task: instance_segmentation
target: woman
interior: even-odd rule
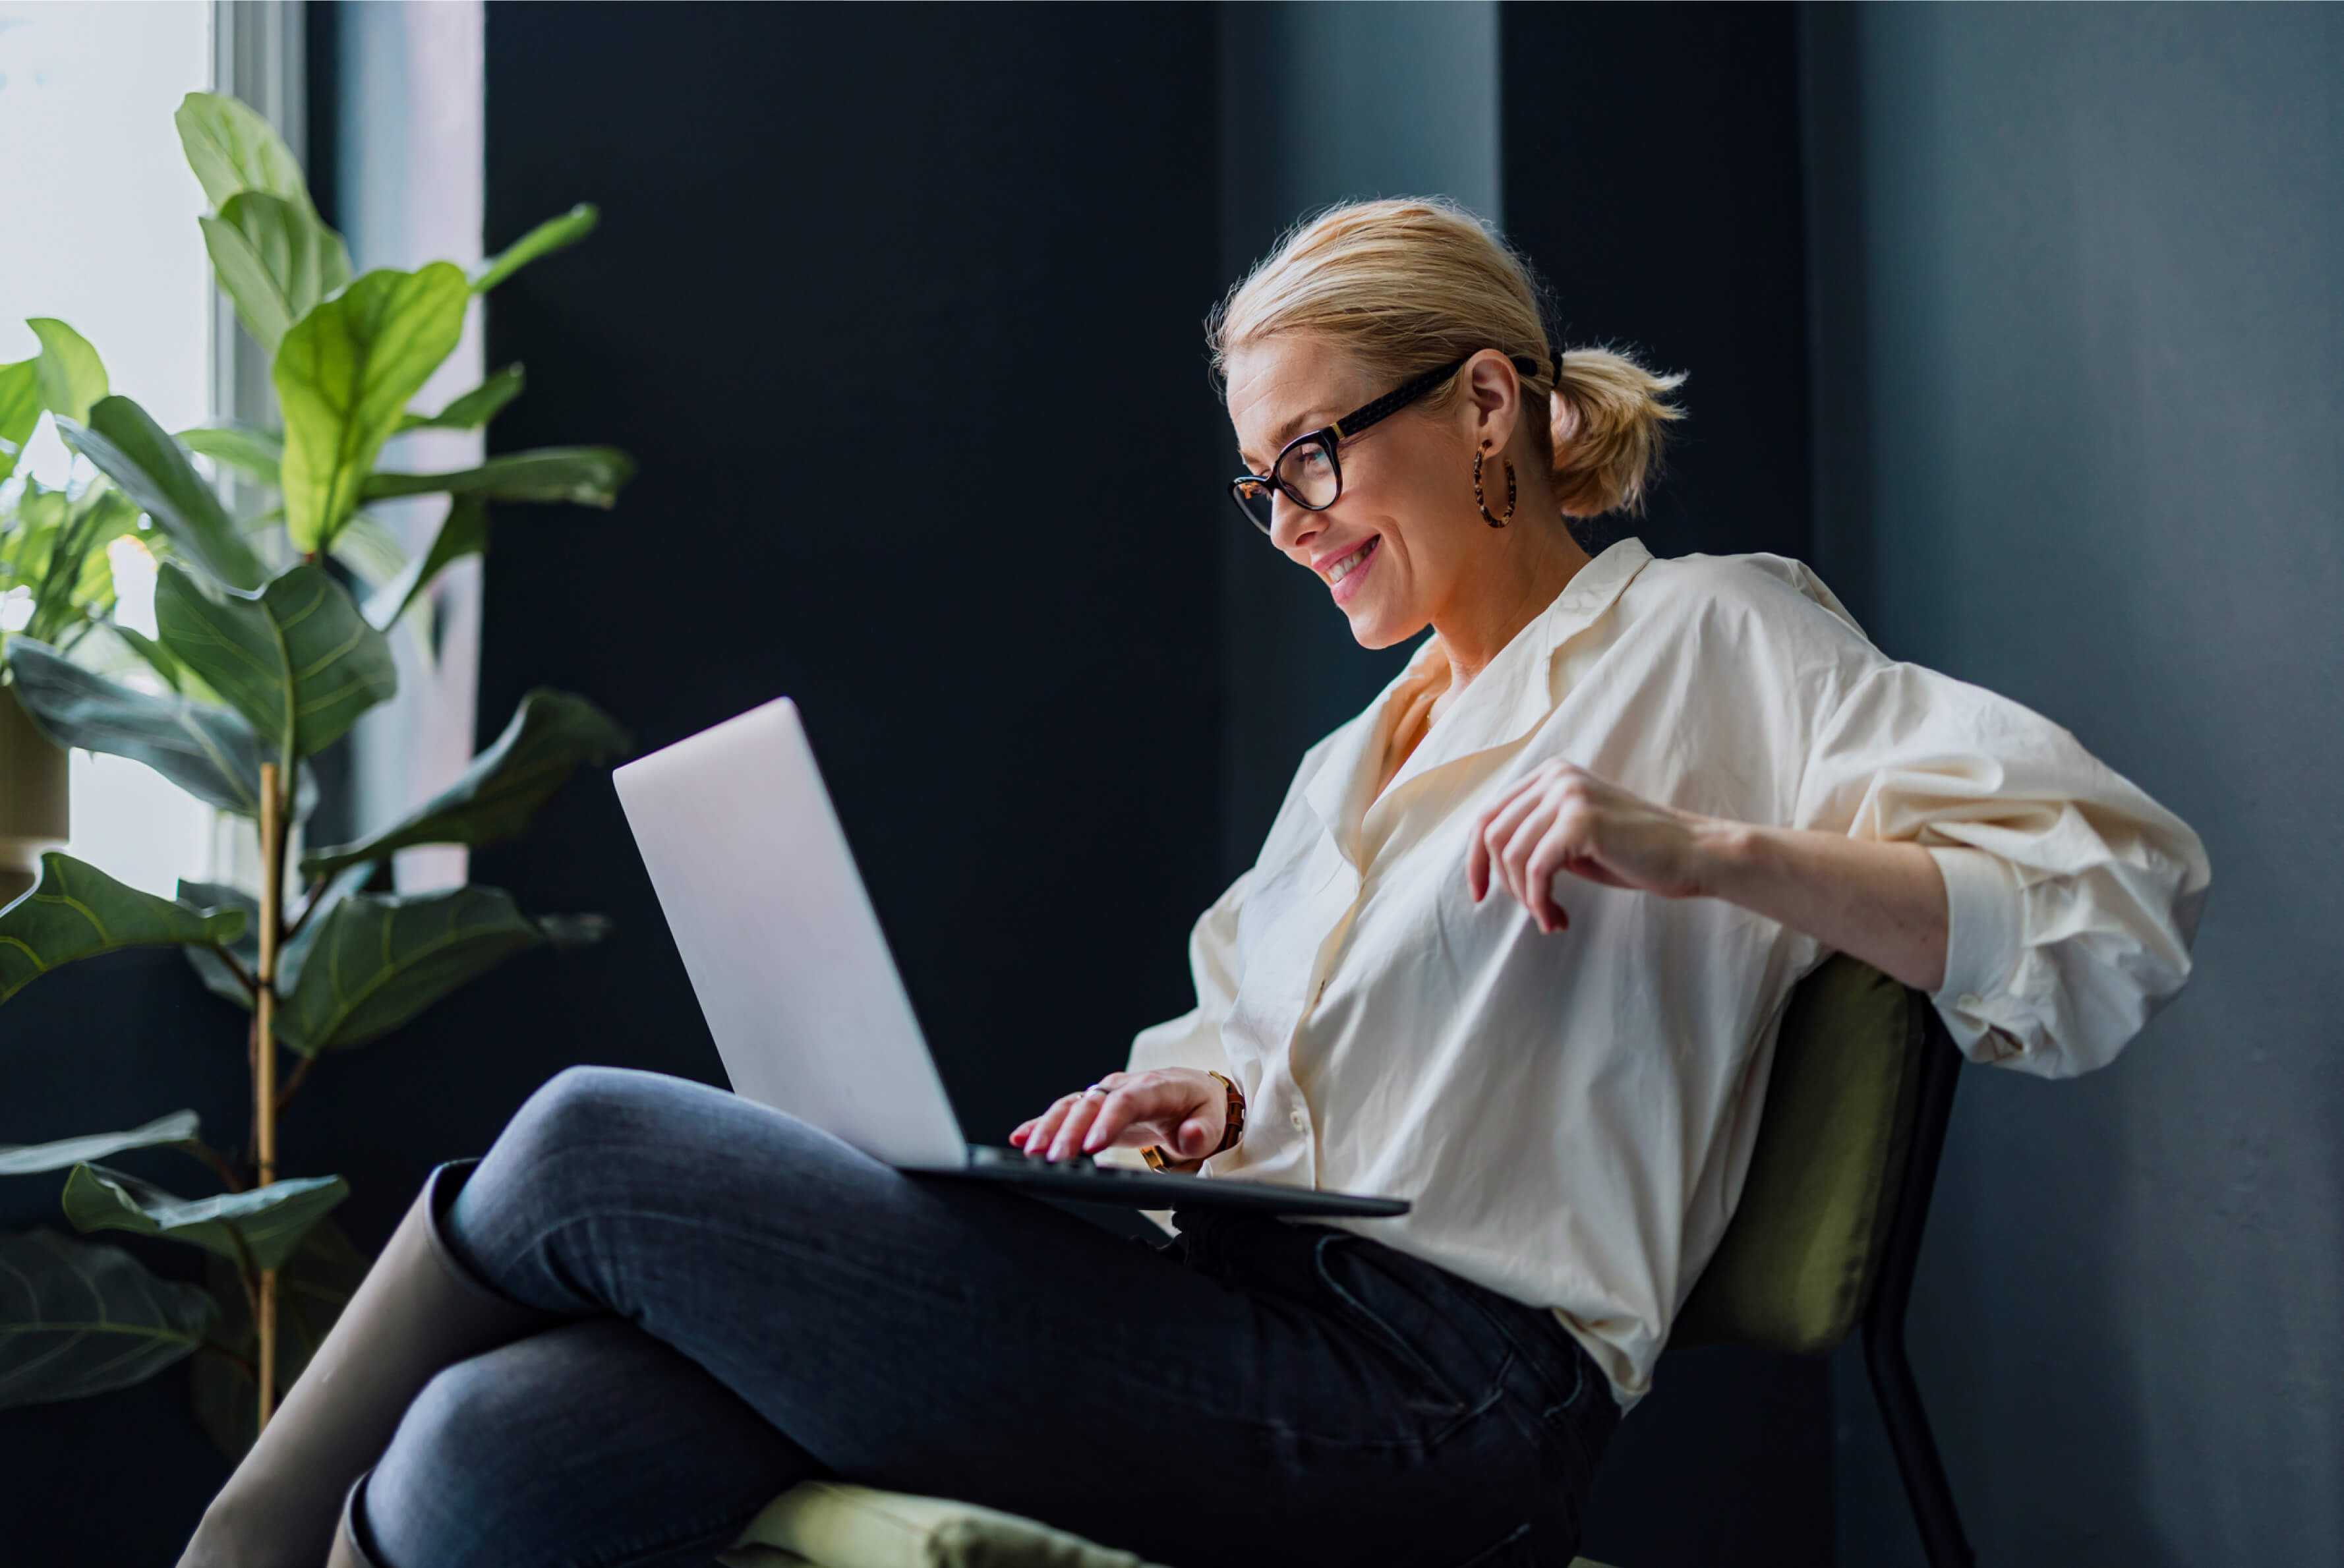
[[[901,1173],[805,1125],[702,1084],[624,1068],[571,1067],[530,1098],[485,1156],[440,1165],[282,1409],[208,1510],[182,1568],[398,1567],[702,1562],[777,1492],[819,1473],[1006,1508],[1169,1563],[1566,1563],[1593,1472],[1735,1207],[1785,996],[1833,949],[1929,991],[1966,1056],[2053,1077],[2104,1065],[2184,983],[2209,870],[2198,835],[2044,716],[1980,688],[1882,654],[1804,565],[1771,554],[1655,560],[1632,535],[1590,557],[1563,521],[1641,505],[1677,385],[1604,349],[1554,356],[1532,273],[1482,222],[1446,200],[1393,199],[1334,207],[1294,230],[1207,321],[1242,462],[1237,502],[1274,549],[1320,577],[1363,647],[1433,632],[1372,704],[1307,752],[1259,856],[1194,926],[1195,1008],[1138,1034],[1127,1064],[1011,1130],[1027,1152],[1408,1196],[1405,1218],[1307,1223],[1182,1209],[1163,1248],[1131,1243],[1016,1192]]]

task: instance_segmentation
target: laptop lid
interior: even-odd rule
[[[963,1137],[816,764],[795,703],[785,695],[613,769],[611,777],[732,1087],[745,1098],[787,1111],[899,1168],[962,1168],[968,1158]]]

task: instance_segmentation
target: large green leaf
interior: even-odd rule
[[[188,908],[203,907],[240,910],[248,917],[245,930],[234,942],[222,944],[240,963],[243,976],[258,974],[260,916],[257,898],[234,885],[200,882],[181,878],[177,884],[177,902]],[[183,950],[210,992],[250,1012],[255,1001],[236,970],[212,946],[190,945]],[[280,954],[280,990],[283,973],[283,957]],[[281,1023],[276,1032],[282,1040]],[[302,936],[310,934],[305,926]]]
[[[369,623],[377,625],[387,636],[391,635],[397,618],[379,619],[375,612],[386,602],[389,583],[406,582],[418,565],[392,530],[364,510],[353,513],[333,541],[328,552],[369,590],[363,607]],[[438,660],[431,632],[425,619],[407,622],[405,633],[419,666],[428,672],[436,669]]]
[[[258,765],[265,757],[259,739],[246,721],[230,710],[177,696],[160,696],[113,683],[75,664],[54,648],[33,638],[10,637],[5,652],[18,696],[40,730],[59,744],[124,756],[147,764],[205,803],[248,817],[256,815],[259,801]],[[305,765],[293,787],[295,820],[304,819],[316,804],[318,784]]]
[[[398,535],[379,519],[361,510],[352,514],[336,538],[330,553],[369,590],[379,591],[388,582],[398,578],[413,561]]]
[[[316,217],[302,170],[288,148],[266,119],[234,96],[196,91],[186,95],[174,116],[185,156],[211,205],[218,209],[241,191],[255,190],[292,200],[314,220]]]
[[[534,811],[583,764],[602,764],[632,750],[632,737],[605,713],[583,698],[547,687],[530,689],[496,743],[477,756],[455,783],[401,819],[364,840],[303,856],[300,868],[306,878],[379,859],[412,844],[452,843],[479,846],[519,835]]]
[[[361,495],[367,500],[439,492],[476,494],[487,500],[571,502],[606,508],[614,504],[617,491],[636,471],[632,459],[623,451],[608,446],[541,449],[495,457],[474,469],[439,474],[378,472],[367,478]]]
[[[202,675],[252,726],[268,747],[308,757],[341,736],[366,711],[394,695],[398,681],[393,658],[383,635],[366,621],[346,590],[318,565],[299,563],[253,593],[210,588],[174,561],[166,561],[157,574],[155,610],[160,641],[182,664]]]
[[[13,473],[23,449],[36,425],[43,408],[39,381],[39,360],[37,357],[0,367],[0,481],[5,481]]]
[[[86,1163],[73,1168],[60,1199],[67,1219],[80,1230],[117,1229],[185,1242],[232,1260],[248,1258],[256,1270],[274,1269],[288,1257],[309,1227],[349,1195],[349,1182],[339,1176],[287,1179],[239,1192],[188,1199],[114,1168]]]
[[[370,271],[312,309],[284,335],[271,374],[287,427],[282,478],[288,535],[296,548],[306,552],[324,548],[360,498],[360,488],[388,437],[397,430],[408,403],[458,341],[470,293],[463,275],[451,262],[434,262],[411,274],[386,268]]]
[[[404,430],[427,428],[476,430],[486,424],[522,390],[524,376],[522,365],[516,363],[495,374],[476,388],[450,401],[437,414],[429,416],[410,412],[403,416],[399,429]]]
[[[176,439],[188,450],[210,458],[274,489],[279,484],[284,439],[277,432],[255,426],[229,421],[213,425],[196,427],[178,432]]]
[[[0,910],[0,1002],[5,1002],[36,977],[66,963],[134,946],[232,941],[245,928],[245,916],[238,911],[197,912],[117,882],[94,867],[55,850],[40,855],[41,873],[33,888]]]
[[[70,326],[56,319],[36,318],[26,321],[43,345],[36,362],[42,399],[45,406],[60,419],[85,421],[93,404],[108,394],[107,374],[95,349]]]
[[[0,1408],[75,1400],[134,1385],[187,1357],[202,1343],[219,1317],[217,1303],[203,1287],[161,1280],[120,1246],[85,1241],[45,1227],[0,1237]]]
[[[457,496],[425,554],[412,560],[398,578],[369,597],[367,606],[368,618],[379,628],[388,629],[403,619],[415,599],[422,594],[448,564],[467,555],[483,552],[488,541],[486,503],[478,496]]]
[[[69,627],[110,611],[115,600],[112,569],[106,547],[114,539],[136,532],[140,511],[114,487],[99,481],[89,486],[70,507],[44,568],[33,613],[24,629],[26,635],[55,643]]]
[[[162,645],[134,628],[110,620],[107,628],[176,693],[196,695],[188,691],[192,678]]]
[[[369,880],[374,867],[369,864],[350,868],[333,877],[319,893],[317,908],[278,954],[277,994],[288,996],[297,987],[304,962],[332,909]],[[259,916],[257,899],[238,886],[182,880],[177,884],[177,902],[189,908],[242,909],[248,916],[248,928],[235,942],[222,945],[240,961],[244,975],[258,975]],[[252,994],[217,952],[210,946],[188,946],[184,951],[209,991],[249,1012],[254,1007]],[[302,1055],[311,1055],[298,1020],[281,1008],[273,1016],[272,1031],[278,1042]]]
[[[277,1274],[278,1307],[274,1386],[281,1396],[302,1372],[369,1271],[370,1263],[329,1216],[317,1221]],[[239,1461],[258,1436],[258,1401],[254,1381],[243,1365],[225,1356],[205,1355],[192,1366],[192,1392],[198,1421],[230,1461]],[[258,1360],[258,1348],[243,1289],[233,1267],[221,1258],[206,1257],[206,1279],[221,1309],[220,1323],[211,1338],[253,1362]]]
[[[59,432],[154,520],[177,551],[200,564],[223,582],[241,590],[259,587],[268,572],[205,480],[197,472],[186,451],[130,398],[111,395],[92,405],[86,426],[59,419]]]
[[[85,1135],[39,1145],[0,1145],[0,1176],[38,1173],[97,1159],[124,1150],[193,1140],[197,1137],[199,1122],[196,1111],[184,1108],[160,1117],[139,1128],[115,1133]]]
[[[23,476],[7,528],[0,529],[0,576],[5,576],[10,587],[20,583],[37,587],[45,574],[56,542],[70,514],[71,499],[66,491],[50,489],[30,474]]]
[[[355,894],[344,899],[328,914],[286,1007],[288,1046],[306,1055],[359,1046],[398,1027],[442,996],[516,953],[547,944],[568,946],[601,939],[608,922],[591,916],[532,920],[521,915],[508,894],[493,888],[464,886],[419,895]]]
[[[476,292],[487,292],[530,262],[577,242],[591,231],[598,221],[598,210],[592,204],[579,204],[565,213],[542,222],[477,270],[471,286]]]
[[[249,333],[273,355],[285,333],[314,305],[348,283],[352,273],[349,256],[341,238],[318,221],[303,203],[249,188],[227,198],[217,214],[200,217],[207,248],[222,287]]]

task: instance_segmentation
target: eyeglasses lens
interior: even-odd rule
[[[1332,457],[1324,441],[1311,441],[1287,451],[1280,461],[1277,475],[1287,489],[1306,505],[1315,509],[1330,505],[1337,497],[1337,472]]]
[[[1324,440],[1300,443],[1283,453],[1275,476],[1290,498],[1313,510],[1331,505],[1339,494],[1339,480],[1335,461]],[[1260,530],[1268,532],[1274,525],[1274,487],[1257,481],[1238,486],[1241,505]]]

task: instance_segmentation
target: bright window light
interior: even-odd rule
[[[20,318],[35,314],[66,320],[99,350],[113,390],[134,398],[167,429],[178,430],[211,418],[211,278],[197,217],[207,209],[201,188],[183,159],[172,116],[184,94],[213,86],[213,6],[174,0],[133,0],[104,5],[0,3],[0,148],[6,149],[6,220],[0,223],[0,278],[6,285],[0,326],[0,363],[29,357],[39,346]],[[73,854],[136,887],[170,896],[179,877],[206,875],[212,813],[143,764],[75,750],[70,764]],[[124,589],[124,621],[151,634],[153,562],[137,541],[124,538],[108,552]],[[45,483],[62,486],[72,460],[45,419],[23,465]],[[25,610],[0,600],[0,624],[19,625]],[[76,650],[76,660],[104,639],[102,632]]]

